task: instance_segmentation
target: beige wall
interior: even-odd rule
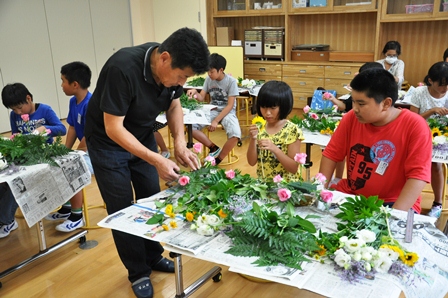
[[[207,40],[206,7],[206,0],[130,0],[131,15],[134,45],[150,41],[162,42],[167,37],[174,31],[182,27],[196,28],[201,33],[205,40]],[[198,19],[198,13],[200,13],[200,22]]]

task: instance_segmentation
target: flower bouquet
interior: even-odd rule
[[[52,159],[55,157],[64,155],[69,153],[71,150],[61,143],[62,139],[59,135],[51,145],[47,141],[51,137],[47,135],[51,132],[49,130],[43,133],[38,133],[36,129],[34,132],[27,134],[19,133],[11,135],[10,139],[0,138],[0,153],[5,161],[9,164],[13,163],[23,165],[32,165],[42,163],[47,163],[57,167],[57,163]],[[26,124],[29,120],[29,114],[20,115]]]
[[[410,269],[418,259],[418,255],[412,252],[405,251],[397,241],[392,237],[389,225],[390,209],[382,206],[383,202],[376,197],[371,197],[367,198],[360,196],[353,198],[347,198],[347,202],[343,203],[340,208],[342,212],[335,216],[344,222],[337,223],[338,232],[333,234],[320,232],[320,236],[318,241],[326,251],[326,255],[335,263],[335,269],[339,274],[342,279],[352,283],[358,282],[364,278],[373,278],[376,272],[393,274],[399,276],[404,276],[412,270]]]
[[[431,130],[433,141],[433,150],[436,151],[448,152],[448,117],[444,116],[438,116],[436,117],[428,118],[427,122]]]
[[[318,132],[324,134],[332,135],[338,126],[340,121],[338,120],[341,114],[337,113],[337,107],[332,109],[327,109],[323,111],[318,111],[312,110],[308,105],[303,108],[304,113],[303,115],[303,120],[295,115],[289,120],[302,128],[314,132]]]

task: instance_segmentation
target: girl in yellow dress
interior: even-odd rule
[[[305,139],[301,130],[298,126],[286,119],[292,110],[293,106],[293,97],[291,89],[289,85],[281,81],[269,81],[262,86],[258,94],[256,106],[258,115],[262,117],[261,121],[254,119],[253,123],[258,122],[265,122],[264,128],[260,125],[254,124],[250,126],[249,131],[250,139],[247,154],[248,163],[252,166],[257,165],[257,174],[259,179],[272,179],[279,174],[286,181],[294,181],[301,180],[300,169],[301,165],[294,160],[295,155],[300,152],[301,141]]]

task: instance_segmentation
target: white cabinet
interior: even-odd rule
[[[36,102],[40,102],[48,104],[53,108],[60,118],[66,118],[68,111],[68,97],[61,91],[60,69],[62,65],[74,61],[81,61],[89,65],[92,71],[92,83],[89,90],[94,91],[98,75],[105,61],[117,50],[123,47],[132,45],[132,36],[129,0],[76,0],[47,0],[39,1],[17,0],[1,0],[0,5],[0,70],[3,76],[3,85],[15,82],[22,82],[28,87]],[[9,117],[3,117],[6,110],[2,105],[0,109],[0,132],[10,131]]]

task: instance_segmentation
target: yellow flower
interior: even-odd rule
[[[168,214],[170,218],[175,218],[175,214],[176,213],[172,212]]]
[[[400,258],[405,265],[410,266],[414,266],[414,264],[418,261],[419,257],[417,253],[412,252],[408,252],[401,256],[400,257]]]
[[[404,253],[402,249],[398,247],[393,245],[384,244],[379,247],[383,248],[387,248],[392,250],[397,253],[398,253],[398,254],[401,260],[402,257],[403,259]]]
[[[433,137],[442,135],[441,131],[438,129],[440,128],[434,127],[431,131]]]
[[[189,212],[187,212],[186,215],[187,222],[188,220],[189,222],[193,221],[194,217],[193,213]]]
[[[171,229],[172,228],[174,228],[172,229],[177,228],[177,222],[174,220],[170,222]]]
[[[324,246],[323,245],[319,245],[319,246],[321,249],[317,251],[316,250],[317,255],[322,256],[326,254],[326,250]]]
[[[218,212],[218,215],[222,218],[226,218],[227,216],[227,215],[221,208]]]
[[[169,214],[173,213],[173,206],[170,204],[168,204],[165,209],[165,213],[169,215]]]
[[[253,124],[257,125],[257,126],[259,130],[260,131],[264,130],[266,122],[264,118],[260,116],[257,116],[253,118],[252,123]]]
[[[168,231],[169,229],[169,227],[165,224],[163,224],[162,227],[165,231]]]

